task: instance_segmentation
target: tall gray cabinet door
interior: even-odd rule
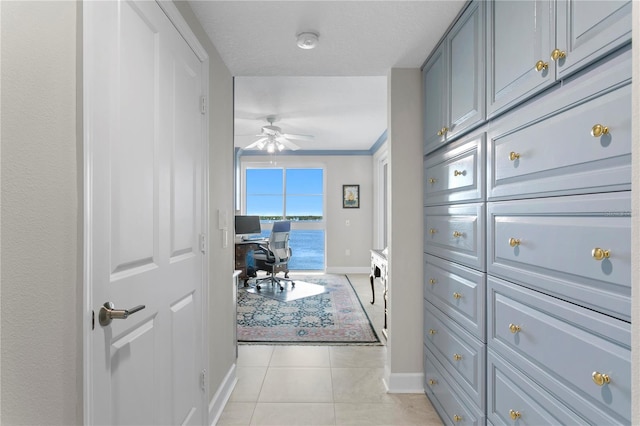
[[[525,100],[555,82],[555,63],[549,59],[555,42],[555,1],[522,1],[501,1],[487,2],[487,116],[491,117]]]
[[[449,89],[448,124],[447,140],[451,138],[468,128],[483,121],[485,117],[485,43],[484,18],[485,1],[478,1],[471,4],[465,13],[452,29],[447,39],[449,80],[448,91]]]
[[[632,1],[603,0],[595,1],[557,0],[557,49],[567,56],[558,59],[558,77],[563,77],[585,66],[630,41],[632,24],[631,13]]]
[[[425,106],[424,115],[424,153],[426,154],[440,147],[445,140],[444,132],[445,122],[444,113],[446,109],[445,97],[446,89],[446,64],[444,56],[444,44],[442,44],[433,54],[429,61],[423,69]]]

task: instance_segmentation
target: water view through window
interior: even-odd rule
[[[270,233],[270,228],[268,224],[274,221],[286,219],[291,221],[290,244],[292,255],[289,265],[289,270],[323,270],[325,263],[325,234],[323,216],[323,168],[246,168],[246,215],[259,215],[263,226],[262,236],[268,237]]]

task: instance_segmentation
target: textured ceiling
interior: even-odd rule
[[[386,76],[391,68],[419,68],[464,4],[464,0],[438,1],[188,1],[236,81],[235,86],[236,135],[258,134],[270,114],[280,118],[276,124],[286,133],[310,134],[315,136],[313,143],[299,143],[303,149],[319,150],[334,149],[369,149],[386,128]],[[319,46],[312,50],[298,49],[295,36],[304,30],[319,33]],[[247,146],[254,138],[236,136],[235,146]]]

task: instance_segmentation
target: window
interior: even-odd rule
[[[247,168],[245,173],[246,215],[259,215],[263,226],[263,235],[269,236],[272,221],[285,219],[290,220],[292,224],[290,239],[290,245],[292,249],[292,256],[289,266],[289,270],[323,270],[325,262],[325,233],[323,217],[324,203],[324,170],[320,168]]]

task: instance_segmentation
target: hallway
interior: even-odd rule
[[[217,425],[374,425],[441,425],[442,423],[424,394],[387,394],[382,381],[386,351],[386,346],[240,345],[237,366],[238,382]],[[371,293],[367,274],[353,274],[349,277],[381,339],[383,305],[380,282],[376,283],[376,305],[369,304]]]

